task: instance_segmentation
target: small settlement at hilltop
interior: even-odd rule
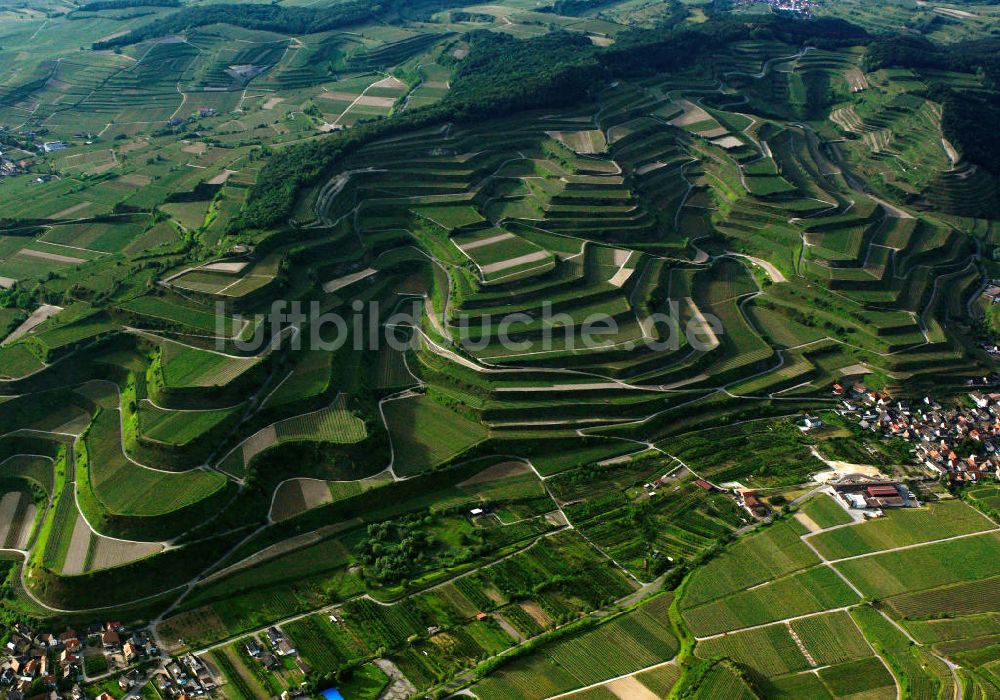
[[[834,384],[834,392],[840,396],[844,407],[858,416],[861,428],[890,437],[899,437],[914,445],[916,461],[932,471],[946,476],[953,482],[976,482],[991,478],[1000,478],[1000,393],[984,393],[975,391],[968,394],[972,406],[946,409],[928,397],[912,402],[866,388],[863,384],[858,383],[848,387]]]

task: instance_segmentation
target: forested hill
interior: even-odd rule
[[[498,33],[474,32],[469,35],[470,54],[460,63],[448,97],[432,107],[410,110],[389,119],[363,125],[275,153],[260,174],[241,216],[232,223],[233,228],[263,228],[287,221],[299,189],[315,181],[339,157],[373,138],[443,122],[462,122],[522,110],[561,106],[582,100],[596,82],[680,67],[742,39],[774,37],[793,42],[821,45],[856,44],[867,39],[865,31],[842,20],[791,20],[779,17],[763,17],[752,21],[722,20],[698,27],[665,26],[657,30],[633,31],[621,36],[612,48],[595,47],[585,36],[559,31],[529,40],[519,40]]]
[[[884,68],[908,68],[919,72],[925,70],[942,70],[981,73],[988,90],[960,91],[938,83],[933,86],[934,98],[942,104],[942,131],[967,159],[995,174],[1000,174],[1000,132],[996,128],[1000,121],[1000,40],[984,40],[964,42],[942,48],[922,37],[893,37],[871,43],[867,48],[864,64],[865,70],[872,71]]]
[[[383,5],[371,0],[349,0],[332,6],[322,8],[290,7],[258,3],[233,5],[227,4],[216,4],[186,8],[133,30],[121,36],[94,43],[94,50],[101,50],[138,43],[150,39],[180,33],[193,28],[219,23],[225,23],[249,29],[271,31],[293,34],[307,34],[325,31],[375,18],[383,11]]]

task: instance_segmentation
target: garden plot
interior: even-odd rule
[[[272,502],[270,513],[270,518],[277,523],[309,510],[334,501],[330,487],[326,481],[317,479],[305,478],[297,478],[282,482],[275,492]]]
[[[326,131],[350,126],[361,119],[388,115],[398,99],[406,93],[407,85],[393,76],[389,76],[371,84],[352,100],[333,122],[326,125]],[[322,93],[320,97],[329,95],[335,104],[345,102],[350,95],[337,93]]]
[[[83,515],[77,512],[76,519],[66,556],[62,566],[62,573],[66,575],[78,575],[85,572],[87,556],[91,545],[93,534]]]
[[[132,542],[113,539],[99,535],[95,535],[95,539],[91,547],[92,551],[89,556],[91,560],[87,570],[91,571],[119,566],[162,552],[163,546],[157,543]]]
[[[554,257],[552,253],[512,233],[499,229],[487,229],[470,233],[464,233],[451,237],[453,242],[478,268],[484,283],[496,283],[516,275],[536,270],[549,269],[554,265]]]
[[[601,130],[595,129],[591,130],[571,131],[547,131],[547,135],[561,143],[568,148],[579,154],[586,155],[602,154],[607,152],[608,144]]]
[[[162,362],[164,382],[169,388],[194,387],[215,387],[227,385],[240,377],[258,364],[260,358],[237,358],[187,347],[177,343],[165,342],[162,347]]]
[[[27,248],[21,248],[7,263],[15,263],[19,260],[31,259],[27,261],[29,269],[33,266],[30,265],[31,260],[51,263],[51,267],[57,268],[85,263],[86,259],[69,255]]]
[[[339,394],[328,407],[309,413],[285,419],[259,430],[228,453],[220,462],[219,468],[235,476],[241,476],[255,457],[270,448],[287,441],[312,441],[348,444],[359,442],[367,437],[367,430],[364,421],[356,416],[347,409],[343,394]]]
[[[291,441],[318,441],[342,444],[349,444],[361,441],[367,437],[367,433],[364,421],[357,417],[347,409],[344,395],[340,393],[331,405],[321,410],[279,421],[275,426],[278,442]]]
[[[143,439],[182,448],[190,445],[225,424],[227,420],[237,417],[241,408],[231,409],[186,411],[161,409],[148,401],[142,401],[139,406],[139,433]]]
[[[203,267],[185,271],[181,274],[168,280],[170,284],[179,288],[194,292],[234,297],[242,296],[268,283],[273,279],[273,275],[267,274],[251,273],[240,276],[228,269],[211,269]]]
[[[90,250],[109,253],[119,252],[143,233],[146,220],[138,217],[133,221],[110,221],[64,224],[52,226],[38,242],[62,245],[68,255],[73,255],[73,248],[84,248]]]
[[[16,533],[19,539],[21,528],[22,518],[18,517],[22,499],[26,497],[19,492],[15,491],[4,494],[0,502],[0,547],[2,547],[12,533]]]
[[[683,99],[657,110],[656,114],[676,114],[667,121],[672,126],[699,133],[711,129],[721,128],[717,121],[702,107],[686,99]]]
[[[474,206],[463,204],[441,204],[412,207],[411,211],[416,215],[426,218],[445,229],[451,230],[486,221]]]

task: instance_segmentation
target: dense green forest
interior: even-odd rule
[[[142,7],[181,7],[180,0],[95,0],[79,7],[77,11],[84,12],[91,12]]]
[[[375,18],[382,12],[382,5],[370,0],[349,0],[332,6],[322,8],[300,7],[284,7],[269,4],[211,5],[188,7],[166,17],[155,20],[124,35],[95,43],[92,48],[100,50],[130,45],[154,38],[182,32],[193,28],[219,23],[225,23],[249,29],[271,31],[294,34],[307,34],[325,31]]]

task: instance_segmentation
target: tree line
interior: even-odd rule
[[[83,12],[93,12],[105,10],[128,9],[142,7],[181,7],[180,0],[95,0],[79,7],[76,11]]]
[[[223,23],[254,30],[269,31],[291,34],[308,34],[326,31],[373,19],[382,12],[383,6],[372,0],[346,0],[337,4],[321,8],[305,7],[285,7],[277,5],[255,3],[247,4],[217,4],[186,7],[177,12],[150,22],[123,35],[94,43],[92,49],[103,50],[135,44],[151,39],[183,32],[195,28],[212,24]],[[100,2],[130,2],[139,0],[100,0]],[[147,1],[139,4],[153,4]]]

